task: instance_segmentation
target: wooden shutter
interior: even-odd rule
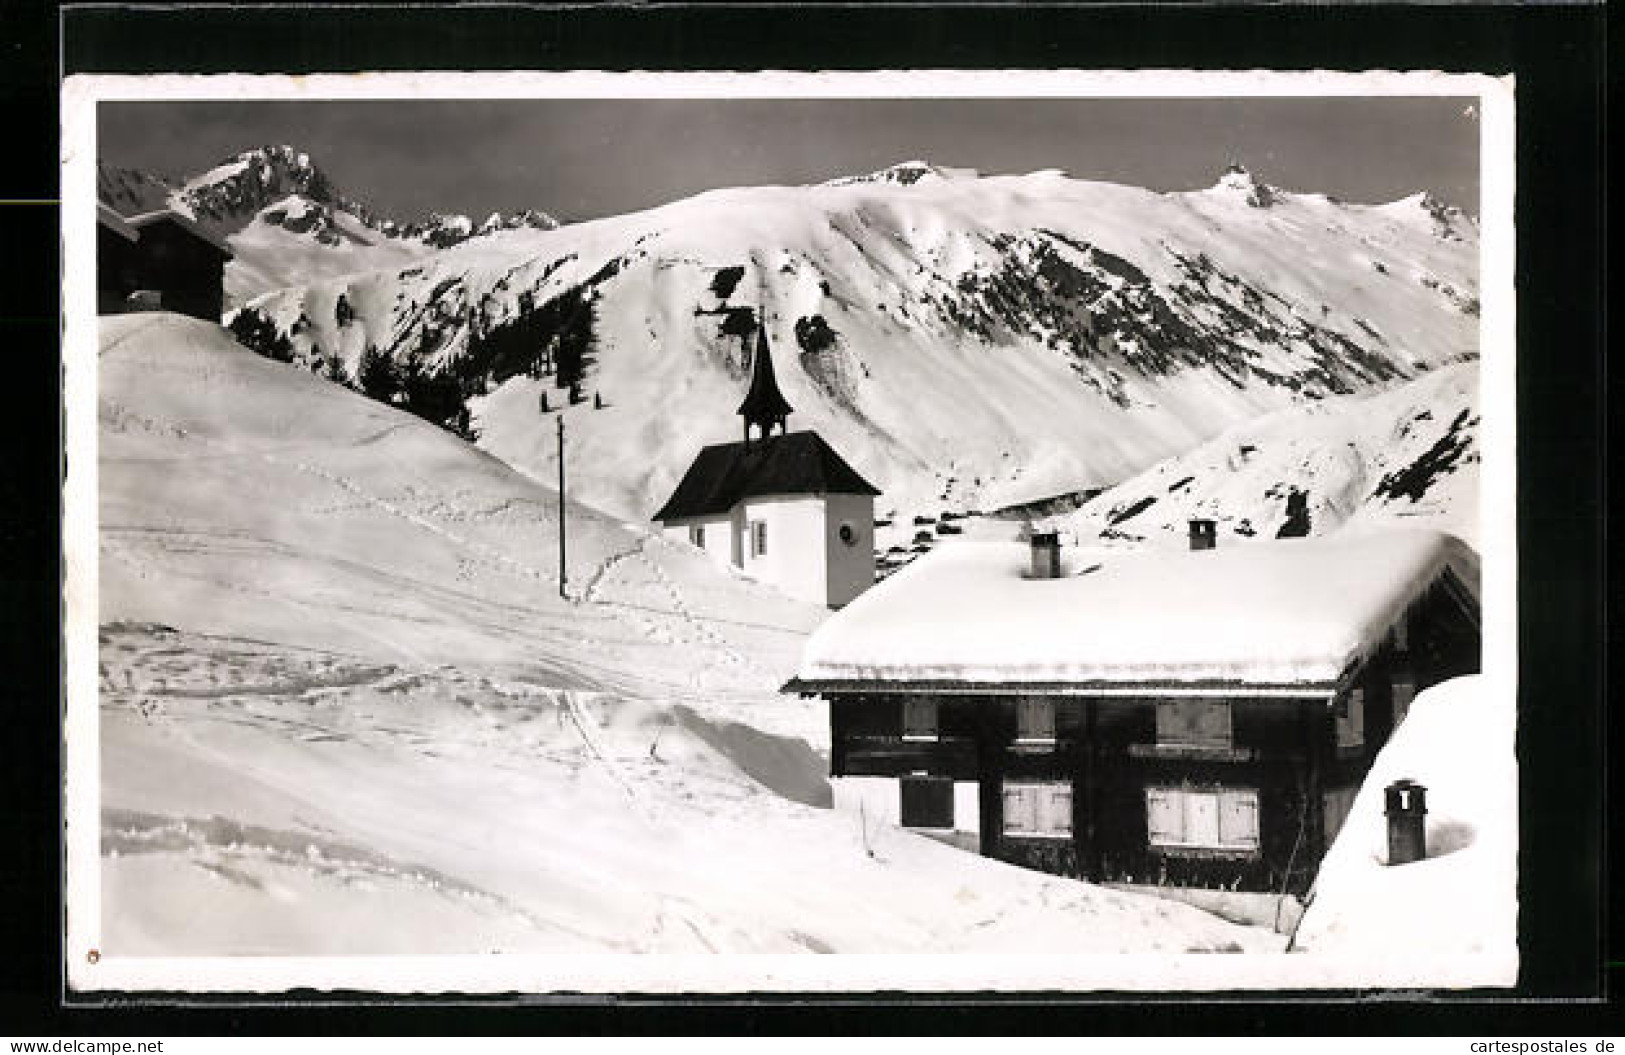
[[[1345,696],[1340,699],[1336,715],[1337,744],[1342,747],[1357,746],[1363,744],[1363,721],[1365,697],[1363,688],[1356,687],[1348,690]]]
[[[1047,786],[1043,788],[1046,809],[1041,830],[1046,834],[1066,836],[1072,834],[1072,789],[1070,784],[1060,783]]]
[[[1392,702],[1395,726],[1402,721],[1408,713],[1411,702],[1415,695],[1414,677],[1408,674],[1395,680],[1392,686]]]
[[[1183,827],[1181,805],[1177,792],[1161,788],[1146,788],[1148,839],[1152,845],[1174,845],[1183,842]]]
[[[1193,700],[1196,712],[1195,725],[1195,743],[1213,746],[1229,746],[1232,738],[1231,734],[1230,705],[1227,701]]]
[[[1029,785],[1014,785],[1006,784],[1003,791],[1003,830],[1007,833],[1030,833],[1036,830],[1037,821],[1036,812],[1037,798],[1036,794],[1037,789]]]
[[[1231,742],[1230,706],[1228,702],[1197,699],[1158,700],[1157,709],[1157,739],[1160,744],[1188,746],[1227,747]]]
[[[1184,797],[1184,842],[1188,845],[1204,847],[1216,847],[1220,845],[1219,800],[1217,793],[1207,792],[1185,792]]]
[[[1027,697],[1019,699],[1017,710],[1018,724],[1017,735],[1019,740],[1053,741],[1055,737],[1055,706],[1053,700],[1039,697]]]
[[[1228,848],[1255,850],[1259,847],[1259,833],[1257,793],[1249,789],[1230,789],[1218,793],[1218,825],[1219,845]]]
[[[903,707],[903,730],[905,738],[914,739],[935,739],[938,735],[938,719],[937,700],[927,697],[905,697]]]

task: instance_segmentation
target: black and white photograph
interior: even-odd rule
[[[76,77],[64,82],[67,974],[75,990],[490,992],[1129,991],[1512,987],[1519,965],[1512,81],[1472,73],[895,72]]]

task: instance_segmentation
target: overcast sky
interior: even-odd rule
[[[101,160],[173,176],[192,176],[251,146],[286,143],[307,151],[340,190],[402,220],[436,211],[468,213],[479,220],[494,210],[542,209],[566,221],[648,208],[718,186],[816,182],[916,158],[991,174],[1061,168],[1077,177],[1110,180],[1165,190],[1207,187],[1231,159],[1242,161],[1261,179],[1286,189],[1323,192],[1356,202],[1382,202],[1425,189],[1477,215],[1479,179],[1477,112],[1474,99],[1433,98],[1127,100],[660,100],[103,103],[98,114]]]

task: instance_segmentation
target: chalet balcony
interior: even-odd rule
[[[907,737],[899,735],[851,735],[838,742],[834,762],[838,776],[888,776],[919,772],[962,779],[975,779],[977,772],[977,752],[975,740],[969,736]]]
[[[1221,745],[1143,743],[1133,743],[1128,746],[1127,752],[1130,757],[1142,759],[1193,761],[1252,762],[1259,759],[1258,748]]]

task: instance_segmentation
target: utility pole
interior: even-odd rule
[[[566,515],[565,492],[565,440],[564,417],[562,411],[557,418],[558,490],[558,504],[559,590],[561,598],[568,600],[566,562]]]

